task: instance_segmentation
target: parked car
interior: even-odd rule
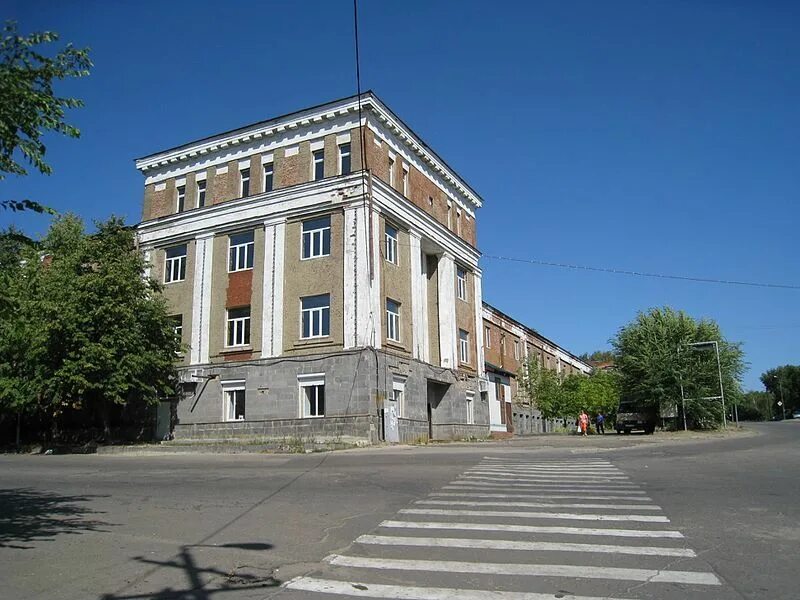
[[[640,430],[647,434],[653,434],[658,420],[658,414],[655,407],[635,403],[631,401],[621,400],[617,414],[615,427],[618,434],[624,433],[628,434],[635,430]]]
[[[791,418],[796,419],[800,419],[800,409],[795,409],[791,414]]]

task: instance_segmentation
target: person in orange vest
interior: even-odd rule
[[[579,417],[579,425],[583,436],[587,436],[588,434],[589,421],[589,417],[585,410],[582,410]]]

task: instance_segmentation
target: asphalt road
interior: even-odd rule
[[[795,506],[800,495],[800,420],[748,426],[757,434],[692,440],[630,436],[536,438],[505,443],[386,448],[310,455],[0,456],[0,598],[120,599],[127,598],[238,599],[242,598],[319,599],[361,597],[510,600],[554,598],[799,598],[800,519]]]

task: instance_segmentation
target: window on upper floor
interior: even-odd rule
[[[171,283],[185,280],[186,272],[187,250],[187,244],[180,245],[165,249],[165,283]]]
[[[386,303],[387,327],[387,339],[396,342],[400,342],[400,303],[387,298]]]
[[[516,339],[514,342],[514,358],[518,361],[520,357],[519,348],[519,343]]]
[[[467,284],[466,286],[467,271],[463,268],[458,266],[456,267],[457,287],[457,296],[460,300],[467,301]]]
[[[250,344],[251,316],[251,308],[248,306],[239,308],[227,309],[227,324],[226,347],[246,346]]]
[[[272,162],[268,162],[263,165],[263,178],[264,192],[269,192],[273,190],[274,182],[274,166]]]
[[[346,175],[351,173],[351,144],[348,142],[339,145],[339,173],[342,175]]]
[[[460,362],[465,364],[469,363],[469,333],[465,330],[459,328],[459,354]]]
[[[200,180],[196,182],[196,187],[197,207],[200,208],[204,207],[206,203],[207,180]]]
[[[301,337],[304,339],[323,337],[330,335],[330,294],[324,294],[322,295],[310,296],[301,298]]]
[[[390,186],[394,186],[395,164],[395,159],[390,156],[388,160],[389,169],[388,174],[389,182]]]
[[[183,212],[185,209],[185,205],[186,189],[185,185],[176,186],[176,206],[177,212]]]
[[[462,215],[461,210],[457,208],[456,211],[456,234],[460,236],[461,234],[461,219]]]
[[[409,168],[404,165],[402,175],[402,188],[404,196],[409,197]]]
[[[312,152],[313,160],[312,171],[314,180],[320,180],[324,178],[324,149],[320,149]]]
[[[501,333],[500,336],[500,351],[501,355],[505,355],[505,334]]]
[[[386,261],[396,265],[399,261],[398,252],[398,230],[387,222],[385,225],[385,249],[386,253],[385,255]]]
[[[447,200],[447,226],[449,230],[452,230],[453,226],[452,221],[452,202],[449,200]]]
[[[302,259],[308,259],[326,256],[330,256],[331,238],[331,216],[326,216],[319,218],[303,221],[302,226]]]
[[[486,348],[491,348],[491,330],[489,326],[485,326],[484,339],[484,344]]]
[[[183,317],[182,313],[177,315],[173,315],[169,318],[172,322],[173,330],[176,336],[180,340],[182,340],[183,324]]]
[[[250,168],[245,168],[240,170],[240,197],[246,197],[250,195]]]
[[[233,234],[229,236],[229,259],[228,272],[234,272],[253,268],[254,254],[254,231],[244,232],[245,233]]]

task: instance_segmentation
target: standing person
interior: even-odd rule
[[[582,410],[579,417],[579,425],[583,436],[587,436],[588,434],[589,421],[589,417],[585,410]]]
[[[596,422],[597,432],[600,434],[604,434],[604,415],[600,412],[599,411],[596,417]]]

